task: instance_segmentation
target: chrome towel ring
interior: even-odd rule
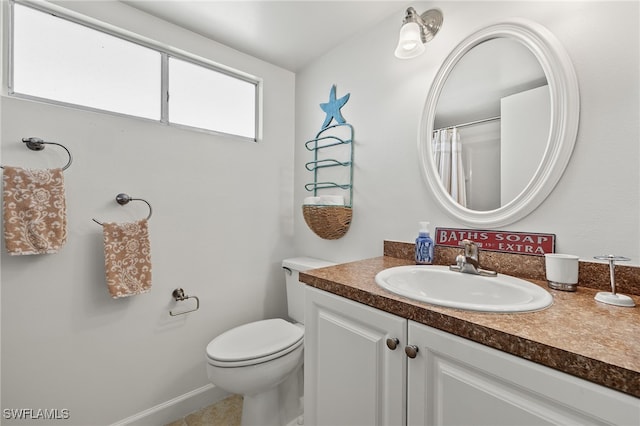
[[[72,163],[72,155],[70,151],[63,145],[59,143],[55,142],[48,142],[36,137],[30,137],[28,138],[23,138],[22,142],[26,144],[27,148],[34,151],[39,151],[44,150],[45,147],[44,144],[48,144],[60,146],[65,150],[69,157],[69,159],[66,165],[62,167],[63,171],[69,168]],[[0,165],[0,168],[4,169],[4,166]]]
[[[116,197],[116,202],[120,205],[125,205],[131,201],[141,201],[147,204],[149,209],[149,213],[146,219],[148,220],[151,218],[153,211],[151,206],[149,202],[143,199],[139,198],[131,198],[128,194],[124,193],[119,193]],[[96,218],[91,219],[98,224],[103,226],[103,222],[98,221]]]

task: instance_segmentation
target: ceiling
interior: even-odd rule
[[[408,2],[401,0],[382,1],[352,0],[334,0],[316,1],[296,0],[282,1],[260,0],[255,1],[233,0],[220,1],[208,0],[120,0],[131,6],[250,55],[294,72],[298,71],[315,59],[359,32],[395,14],[400,28]]]

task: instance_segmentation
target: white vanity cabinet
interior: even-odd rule
[[[412,321],[408,321],[409,343],[419,348],[417,357],[408,361],[408,418],[408,425],[509,425],[601,425],[605,424],[626,425],[640,425],[640,399],[610,389],[483,345]]]
[[[307,287],[305,313],[304,395],[304,425],[351,426],[399,425],[405,423],[406,414],[406,357],[404,353],[408,320],[314,288]],[[386,340],[398,339],[397,349],[388,349]]]
[[[306,290],[305,349],[305,425],[492,425],[606,425],[640,425],[640,399],[622,393],[450,334],[308,286]],[[409,358],[405,351],[406,346],[418,348],[414,358]],[[386,345],[392,346],[397,338],[397,346],[394,351]]]

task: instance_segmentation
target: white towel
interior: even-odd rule
[[[315,205],[320,203],[320,197],[314,196],[310,197],[308,197],[304,198],[303,203],[305,205]]]
[[[322,195],[321,194],[320,199],[318,204],[325,205],[333,205],[344,206],[345,202],[343,196],[337,195]]]

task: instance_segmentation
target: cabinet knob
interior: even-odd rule
[[[397,347],[399,343],[399,339],[394,337],[395,338],[387,338],[386,343],[387,347],[391,350],[395,350]]]
[[[407,345],[405,348],[405,352],[408,357],[413,359],[414,358],[416,357],[419,350],[419,349],[417,346],[413,345]]]

